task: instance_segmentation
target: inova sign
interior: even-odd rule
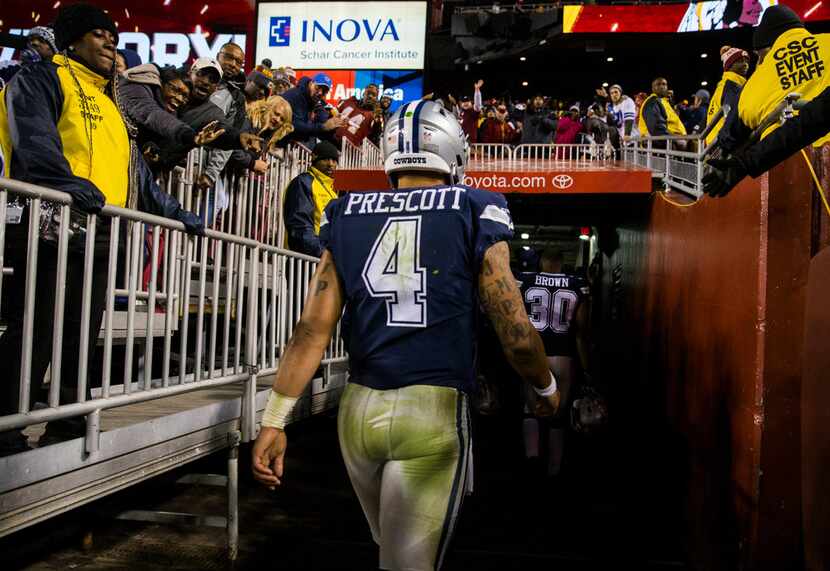
[[[275,65],[287,65],[301,69],[423,69],[426,19],[426,2],[346,2],[282,3],[262,2],[258,4],[258,18],[256,44],[256,60],[271,59]]]

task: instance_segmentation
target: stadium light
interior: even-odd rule
[[[607,57],[606,60],[608,62],[613,62],[614,60],[614,58],[612,57]]]
[[[523,87],[527,87],[528,86],[528,82],[527,81],[523,81],[522,84]]]
[[[704,81],[701,82],[701,86],[705,87],[706,86],[708,85],[708,82],[704,80]]]
[[[703,59],[706,59],[708,56],[708,54],[706,53],[701,53],[700,57]]]
[[[519,236],[524,240],[528,240],[530,236],[528,233],[523,233]]]
[[[821,6],[823,2],[819,1],[808,10],[804,13],[804,19],[808,18]]]
[[[520,61],[526,61],[527,58],[524,56],[522,56],[518,59],[520,59]]]

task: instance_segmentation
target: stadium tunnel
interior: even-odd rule
[[[571,434],[563,471],[555,480],[537,479],[522,468],[520,413],[514,375],[496,357],[485,367],[502,389],[502,407],[474,419],[475,494],[467,498],[446,568],[523,569],[555,564],[570,569],[604,569],[621,562],[643,569],[781,569],[803,560],[801,518],[811,516],[803,537],[820,537],[825,525],[820,473],[821,448],[816,437],[823,425],[821,373],[828,359],[819,342],[827,313],[813,282],[830,268],[827,252],[811,258],[828,241],[827,220],[819,210],[803,160],[798,156],[757,180],[746,179],[727,199],[684,200],[681,193],[666,194],[663,179],[648,177],[579,192],[580,169],[550,171],[574,176],[576,188],[507,194],[517,231],[512,247],[518,265],[524,246],[561,248],[574,271],[585,271],[595,262],[596,297],[592,317],[597,368],[593,372],[608,401],[609,425],[598,434]],[[147,560],[149,569],[168,562],[180,568],[207,568],[223,559],[224,550],[211,527],[228,523],[211,515],[224,510],[225,493],[207,474],[226,472],[222,455],[193,454],[192,463],[170,464],[157,477],[1,539],[12,566],[25,567],[31,563],[103,565]],[[271,562],[271,546],[280,545],[285,568],[323,569],[372,567],[377,555],[337,451],[335,423],[331,413],[320,413],[289,427],[293,449],[286,470],[294,479],[275,495],[256,485],[248,474],[249,448],[241,448],[240,541],[237,564],[244,568]],[[6,517],[20,517],[19,502],[34,490],[5,491]],[[343,181],[359,190],[357,179],[377,183],[377,171],[345,168]],[[616,162],[602,167],[618,178],[637,167]],[[828,173],[826,159],[816,158],[820,173]],[[177,537],[178,547],[167,549],[171,537]]]

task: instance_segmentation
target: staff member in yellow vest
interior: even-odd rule
[[[803,100],[811,100],[828,86],[828,64],[830,60],[830,35],[814,35],[807,31],[799,18],[791,8],[780,4],[767,8],[753,35],[753,46],[759,57],[758,66],[741,91],[737,107],[727,118],[717,140],[726,154],[737,150],[790,93],[799,93]],[[779,123],[776,121],[762,133],[762,139],[776,128]],[[815,142],[816,146],[823,144],[828,138],[824,137]]]
[[[289,184],[286,190],[284,206],[284,218],[289,249],[319,258],[322,254],[322,247],[318,236],[322,214],[327,204],[337,196],[333,185],[335,172],[339,159],[339,152],[331,142],[321,141],[315,146],[312,156],[312,166],[305,172],[294,178]]]
[[[726,45],[720,50],[724,73],[716,88],[707,111],[707,126],[711,123],[717,113],[726,105],[736,110],[741,90],[746,82],[750,63],[749,54],[744,50]],[[706,137],[706,144],[713,144],[725,120],[722,116]]]
[[[643,103],[640,108],[638,120],[639,130],[642,136],[686,135],[686,130],[673,107],[669,98],[669,90],[666,78],[658,77],[652,83],[652,93]]]
[[[200,233],[203,225],[196,215],[182,210],[174,198],[160,191],[139,153],[132,154],[128,128],[119,110],[114,77],[118,31],[112,19],[99,8],[81,3],[62,7],[53,26],[59,54],[21,70],[0,94],[0,147],[6,160],[3,175],[70,194],[73,199],[71,221],[77,225],[69,243],[65,283],[65,308],[61,360],[62,373],[60,403],[78,402],[77,387],[82,384],[78,379],[84,267],[84,230],[87,213],[98,213],[105,205],[135,206],[152,213],[181,221],[190,232]],[[24,201],[10,194],[6,230],[5,266],[11,266],[15,272],[3,282],[8,327],[0,339],[0,362],[5,368],[0,388],[0,416],[18,412],[25,293],[29,210]],[[36,281],[37,301],[34,311],[31,363],[32,396],[35,401],[45,373],[51,362],[54,309],[57,273],[58,251],[55,242],[55,225],[42,217],[38,251]],[[88,355],[93,354],[106,303],[107,255],[112,218],[102,217],[98,220],[91,286]],[[50,422],[40,444],[84,435],[83,418]],[[28,448],[20,431],[0,432],[0,455],[8,455]],[[90,378],[88,388],[100,383],[100,378]]]

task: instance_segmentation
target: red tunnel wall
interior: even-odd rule
[[[618,360],[627,364],[639,384],[634,391],[667,412],[665,428],[681,459],[688,517],[688,556],[693,569],[794,569],[801,560],[800,453],[800,398],[803,309],[811,236],[811,180],[799,156],[759,180],[746,180],[724,200],[705,199],[690,208],[678,208],[654,196],[648,215],[641,223],[618,229],[619,246],[608,261],[622,273],[622,318],[617,321]]]

